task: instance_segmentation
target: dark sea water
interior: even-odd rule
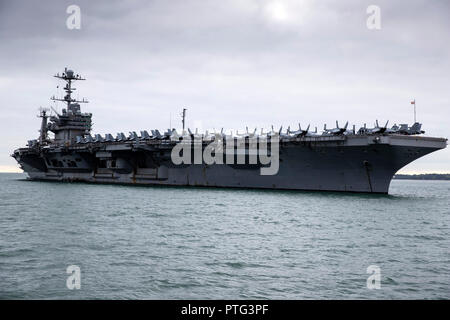
[[[356,194],[157,187],[136,187],[83,184],[68,184],[24,181],[24,174],[0,174],[0,298],[35,299],[222,299],[433,299],[450,298],[450,181],[392,181],[389,196]],[[68,265],[78,265],[81,270],[81,289],[69,290],[66,286]],[[378,265],[381,270],[381,289],[369,290],[366,285],[369,265]]]

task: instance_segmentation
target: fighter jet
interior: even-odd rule
[[[176,129],[172,129],[170,135],[170,140],[173,141],[179,141],[181,137],[177,132]]]
[[[293,131],[288,130],[290,131],[288,132],[296,137],[300,137],[305,136],[307,135],[309,131],[310,126],[309,124],[305,130],[304,131],[301,127],[300,123],[297,125],[299,126],[299,130]]]
[[[422,124],[416,122],[410,127],[409,128],[407,124],[401,124],[399,130],[397,131],[401,134],[409,135],[413,135],[422,134],[426,132],[422,130],[421,129]]]
[[[198,128],[195,129],[195,133],[191,133],[193,132],[188,128],[188,131],[192,139],[202,139],[203,137],[203,135],[198,133]]]
[[[348,124],[348,120],[346,123],[344,127],[343,128],[339,127],[338,121],[336,121],[336,128],[331,129],[327,129],[325,123],[324,128],[323,134],[326,135],[332,134],[333,135],[337,135],[344,134],[347,130]]]
[[[150,140],[151,138],[151,137],[147,131],[145,130],[144,130],[140,132],[141,134],[140,139],[143,140]]]
[[[93,141],[96,142],[103,142],[104,140],[104,138],[99,134],[95,134]]]
[[[368,133],[373,134],[381,134],[386,132],[388,123],[389,123],[389,119],[386,123],[385,126],[381,127],[379,125],[378,120],[376,120],[375,126],[376,127],[372,129],[368,129]]]
[[[156,129],[155,130],[151,130],[152,134],[153,135],[155,139],[161,140],[165,137],[158,131],[160,130]]]
[[[117,132],[116,140],[119,141],[125,141],[127,140],[125,134],[122,132],[118,133]]]
[[[282,131],[282,128],[284,127],[280,126],[280,130],[279,128],[278,132],[274,130],[273,124],[271,127],[271,132],[270,130],[267,134],[267,137],[271,137],[276,135],[280,136]]]
[[[128,140],[130,141],[134,140],[135,141],[139,139],[137,133],[134,131],[130,132],[129,133]]]

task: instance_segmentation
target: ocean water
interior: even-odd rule
[[[24,181],[24,174],[0,174],[0,298],[11,299],[339,299],[450,299],[450,181],[417,181],[397,180],[392,182],[389,195],[350,194],[318,192],[268,191],[165,187],[146,187],[38,182]],[[81,273],[81,289],[68,290],[66,268],[71,265],[79,266]],[[375,265],[380,268],[380,289],[367,289],[367,266]]]

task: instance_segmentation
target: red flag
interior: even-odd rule
[[[415,100],[410,102],[412,103],[410,104],[414,104],[415,106]]]

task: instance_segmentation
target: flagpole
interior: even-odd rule
[[[414,123],[416,123],[416,101],[414,97]]]

